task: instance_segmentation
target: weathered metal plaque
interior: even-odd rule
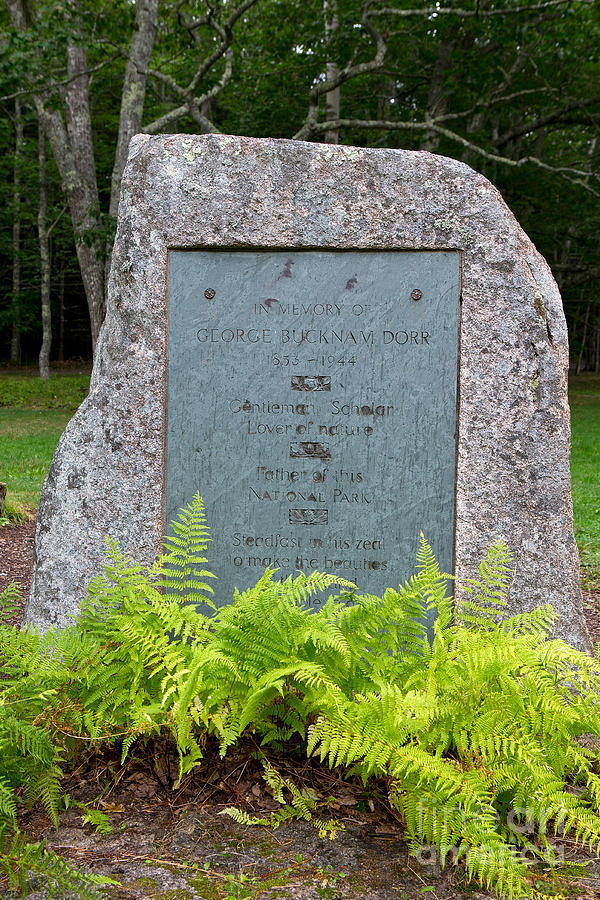
[[[451,251],[274,251],[206,251],[170,252],[170,287],[167,470],[167,520],[199,490],[205,502],[213,539],[209,552],[218,606],[231,601],[234,587],[244,589],[255,583],[266,567],[277,568],[282,578],[297,571],[327,570],[356,582],[361,592],[379,594],[412,575],[421,529],[447,572],[453,568],[459,320],[459,253]]]

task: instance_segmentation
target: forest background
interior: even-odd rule
[[[91,359],[104,314],[106,279],[118,207],[120,183],[130,138],[134,133],[213,132],[431,151],[463,160],[496,184],[511,209],[550,264],[561,289],[570,329],[572,369],[600,372],[600,310],[598,236],[600,228],[600,5],[593,0],[472,0],[430,4],[415,0],[260,0],[6,0],[0,9],[0,358],[15,365],[40,362],[43,376],[48,374],[48,360]]]

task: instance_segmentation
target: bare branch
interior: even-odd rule
[[[146,75],[150,76],[163,83],[175,94],[182,97],[185,97],[185,89],[183,88],[169,75],[160,71],[149,68]]]
[[[178,22],[182,25],[189,34],[192,40],[197,44],[198,40],[196,32],[201,26],[208,24],[209,16],[203,16],[198,18],[194,21],[192,21],[187,13],[181,9],[183,5],[184,0],[180,0],[182,1],[177,5],[176,10]]]
[[[578,101],[574,101],[561,108],[555,110],[533,121],[526,122],[501,136],[498,141],[498,146],[502,146],[511,141],[526,134],[544,127],[548,125],[563,121],[568,114],[600,103],[600,94],[593,97]]]
[[[544,162],[536,157],[530,155],[514,159],[487,151],[460,135],[431,121],[424,123],[425,127],[437,132],[460,144],[466,148],[489,160],[513,167],[519,168],[528,163],[535,165],[545,170],[566,176],[571,175],[581,178],[598,177],[598,173],[567,167],[553,166]],[[600,193],[590,189],[597,197]]]
[[[218,85],[214,86],[210,91],[196,98],[188,98],[185,103],[171,110],[159,118],[145,126],[141,129],[142,133],[151,134],[158,134],[165,130],[171,125],[183,117],[189,114],[203,129],[204,133],[221,133],[211,120],[201,112],[201,106],[207,100],[215,96],[224,85]]]
[[[480,100],[470,108],[440,115],[436,115],[435,119],[435,123],[454,121],[462,119],[473,115],[482,109],[489,109],[494,106],[511,102],[515,99],[537,93],[543,92],[547,89],[542,87],[519,90],[508,95],[497,97],[489,97]]]
[[[478,3],[475,9],[429,6],[418,9],[401,9],[390,7],[385,7],[381,9],[372,10],[370,15],[375,16],[389,15],[404,18],[414,17],[431,18],[446,15],[465,17],[485,17],[510,15],[541,10],[568,5],[579,4],[586,6],[593,6],[597,0],[545,0],[545,2],[517,7],[486,10],[480,9]]]
[[[225,25],[225,29],[231,29],[241,16],[257,2],[257,0],[244,0],[231,14]]]
[[[221,38],[222,43],[205,61],[198,69],[189,84],[187,90],[187,95],[190,96],[196,89],[202,78],[223,55],[227,52],[231,45],[233,40],[232,30],[234,25],[243,14],[259,0],[244,0],[232,13],[222,27],[216,20],[211,18],[209,22],[210,26],[215,29]]]
[[[193,77],[186,87],[182,87],[170,76],[156,70],[148,70],[148,74],[167,85],[174,94],[185,102],[164,115],[145,126],[142,132],[155,135],[188,114],[207,132],[220,133],[214,124],[201,110],[202,104],[218,95],[231,80],[233,65],[233,52],[231,46],[233,39],[233,26],[243,14],[259,0],[244,0],[234,10],[222,26],[212,16],[215,7],[209,2],[211,13],[197,22],[186,26],[190,32],[197,25],[204,24],[215,30],[221,39],[219,46],[203,61],[199,65]],[[221,79],[201,96],[193,97],[201,80],[219,60],[225,56],[225,68]]]
[[[201,80],[214,65],[226,52],[230,46],[232,38],[230,34],[221,34],[222,29],[218,29],[219,36],[221,37],[221,43],[199,66],[184,92],[185,96],[191,96],[197,88]],[[211,22],[211,25],[214,29],[216,24]]]
[[[176,86],[179,95],[185,98],[185,103],[175,108],[142,128],[142,133],[154,134],[159,133],[179,119],[188,114],[202,127],[205,133],[221,133],[211,120],[201,112],[202,104],[218,95],[224,88],[232,77],[233,52],[229,47],[226,54],[226,65],[222,78],[210,90],[198,97],[187,97],[187,89]]]
[[[304,124],[294,137],[295,139],[306,140],[314,133],[318,120],[319,102],[321,97],[328,94],[349,80],[364,74],[380,70],[384,62],[387,46],[383,37],[370,21],[368,12],[369,0],[363,4],[363,12],[362,23],[374,42],[376,47],[375,55],[369,62],[354,64],[352,59],[344,69],[338,69],[337,73],[325,78],[314,85],[309,94],[309,108]]]
[[[58,223],[64,214],[67,210],[67,205],[64,205],[59,213],[53,222],[48,229],[48,235],[50,235],[55,227]]]
[[[189,113],[189,105],[186,103],[175,108],[147,125],[142,127],[141,132],[148,134],[158,134],[168,129],[170,125]]]
[[[232,77],[233,63],[233,52],[231,47],[229,47],[226,52],[226,63],[223,75],[219,81],[212,88],[199,98],[198,97],[196,102],[201,103],[214,98],[216,96],[223,90]]]
[[[40,96],[42,96],[53,91],[59,87],[69,86],[74,80],[82,75],[90,76],[107,66],[111,64],[117,59],[122,58],[123,53],[119,52],[109,58],[93,66],[89,67],[76,75],[71,75],[61,79],[45,76],[40,80],[39,84],[34,84],[30,87],[24,88],[7,95],[0,96],[0,101],[5,101],[27,95],[31,96],[34,92]]]
[[[514,159],[491,152],[476,144],[453,131],[438,124],[434,119],[420,122],[380,120],[338,119],[319,123],[315,122],[312,126],[313,132],[320,133],[333,128],[367,128],[375,130],[405,131],[422,132],[434,131],[470,150],[484,159],[514,168],[520,168],[527,164],[532,164],[544,170],[558,175],[573,184],[582,187],[587,191],[595,196],[600,198],[600,191],[590,186],[589,182],[590,178],[600,179],[600,173],[591,171],[562,166],[554,166],[544,162],[538,158],[530,155]]]
[[[194,99],[188,102],[188,111],[193,120],[199,125],[202,130],[202,133],[221,133],[220,131],[208,117],[201,112],[202,98],[200,98],[200,101]]]

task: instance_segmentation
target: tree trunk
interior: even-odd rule
[[[31,93],[40,124],[50,144],[59,172],[72,219],[77,254],[89,310],[92,342],[94,351],[103,320],[105,310],[103,248],[97,234],[100,224],[99,198],[96,180],[89,106],[87,64],[85,50],[79,46],[69,45],[67,49],[67,67],[69,79],[63,93],[67,124],[58,110],[46,105],[41,94]],[[13,26],[23,32],[35,14],[34,8],[19,0],[5,0]]]
[[[20,172],[24,141],[22,112],[20,100],[15,98],[15,141],[13,187],[13,226],[12,235],[13,257],[12,284],[12,328],[10,352],[10,360],[12,365],[19,365],[21,357],[21,346],[20,342],[21,328],[21,310],[20,291],[21,269],[20,247],[21,243],[21,191]]]
[[[330,60],[336,56],[331,47],[331,42],[335,37],[339,29],[339,22],[337,0],[324,0],[324,14],[326,42],[328,46],[328,53]],[[338,86],[326,94],[326,120],[336,120],[340,118],[340,87]],[[336,61],[330,61],[326,65],[326,74],[327,80],[334,79],[339,76],[339,67]],[[324,137],[325,142],[339,144],[339,128],[333,128],[326,131]]]
[[[455,40],[441,42],[436,61],[433,68],[427,100],[427,117],[433,119],[447,112],[448,102],[446,87],[446,77],[456,45]],[[421,145],[421,149],[436,153],[439,147],[440,135],[431,131],[425,138]]]
[[[590,300],[587,305],[585,316],[580,350],[577,363],[576,372],[577,376],[581,373],[586,349],[586,342],[590,313],[592,306],[592,301]]]
[[[59,333],[58,356],[58,363],[64,363],[64,334],[65,312],[64,302],[65,286],[65,278],[64,269],[63,267],[60,274],[59,287]]]
[[[107,241],[102,226],[90,114],[89,81],[86,52],[82,42],[76,39],[67,46],[67,79],[62,87],[50,80],[47,93],[31,93],[35,108],[56,162],[72,220],[77,255],[89,311],[93,351],[96,346],[105,311]],[[147,75],[158,26],[158,9],[160,0],[136,0],[136,26],[131,42],[122,93],[118,140],[111,181],[110,216],[117,216],[121,180],[131,136],[140,131],[145,98]],[[22,33],[34,22],[37,14],[35,5],[26,0],[5,0],[13,27]],[[72,15],[77,15],[77,2],[70,5]],[[28,83],[34,88],[36,80],[32,74]],[[62,113],[55,101],[58,96],[62,102]]]
[[[48,193],[46,163],[46,138],[41,121],[38,125],[39,192],[38,229],[41,269],[41,305],[43,338],[39,356],[39,369],[41,379],[47,381],[49,377],[49,358],[52,338],[51,325],[50,286],[50,261],[49,238],[47,219],[47,197]]]
[[[131,44],[122,91],[118,136],[111,179],[111,189],[109,205],[109,215],[113,221],[117,219],[122,177],[127,158],[129,144],[133,136],[140,132],[146,94],[147,72],[151,59],[158,26],[158,10],[159,0],[138,0],[136,8],[136,24]],[[112,250],[112,235],[108,236],[106,248],[105,283],[108,284],[108,280]]]
[[[73,219],[78,246],[77,251],[89,307],[92,338],[92,345],[94,353],[105,312],[105,278],[103,256],[103,243],[98,231],[101,224],[101,217],[90,112],[89,93],[89,77],[87,73],[87,55],[85,49],[78,45],[68,45],[67,50],[67,68],[69,80],[64,93],[67,136],[76,168],[84,188],[84,201],[86,208],[80,209],[78,203]]]
[[[74,230],[76,250],[89,310],[93,350],[96,345],[104,315],[104,267],[100,243],[95,233],[100,225],[97,189],[95,183],[91,188],[78,169],[76,155],[81,157],[82,146],[75,151],[71,146],[65,124],[59,112],[46,109],[40,97],[34,96],[37,114],[48,137],[59,172],[63,189],[66,195]],[[85,164],[89,176],[91,171],[89,159]],[[75,124],[72,120],[71,129],[75,133]],[[87,142],[82,138],[81,145]]]
[[[81,46],[70,44],[67,48],[67,70],[68,80],[64,90],[64,97],[67,135],[79,176],[87,188],[89,202],[93,213],[98,214],[99,208],[99,197],[98,192],[89,98],[89,81],[86,49]]]
[[[158,24],[158,8],[159,0],[138,0],[136,11],[136,26],[132,39],[122,92],[118,139],[111,180],[110,217],[117,217],[121,181],[131,138],[140,131],[145,100],[147,73],[153,50]]]

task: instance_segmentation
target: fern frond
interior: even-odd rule
[[[188,604],[199,605],[206,603],[214,609],[215,605],[207,595],[213,593],[213,587],[205,580],[216,577],[202,566],[208,561],[204,554],[211,539],[205,513],[204,504],[198,492],[187,507],[179,510],[177,519],[171,522],[172,533],[167,535],[164,541],[165,551],[155,565],[153,573],[158,576],[157,585],[165,590],[167,597],[177,597]]]
[[[271,819],[252,816],[245,811],[235,807],[227,807],[219,812],[218,815],[227,815],[231,818],[238,824],[249,826],[263,825],[261,826],[271,826]]]
[[[228,815],[240,824],[249,825],[267,825],[274,830],[284,823],[291,820],[305,820],[318,830],[320,837],[328,836],[333,839],[337,833],[346,827],[336,819],[321,819],[313,815],[318,803],[311,791],[299,789],[290,779],[284,779],[278,771],[266,759],[262,757],[263,778],[272,791],[274,799],[281,804],[282,808],[271,813],[268,819],[252,816],[244,811],[234,807],[229,807],[220,813]],[[285,802],[284,791],[288,792],[291,796],[291,802]]]
[[[506,607],[506,599],[513,574],[513,562],[512,555],[504,542],[500,541],[491,546],[479,567],[479,578],[466,580],[461,586],[461,597],[458,604],[458,614],[461,621],[473,629],[486,629],[503,617]]]
[[[46,896],[50,899],[62,900],[66,897],[76,897],[81,900],[100,900],[99,887],[119,884],[114,880],[103,876],[82,872],[65,859],[47,848],[43,842],[39,843],[28,842],[24,835],[17,831],[12,833],[0,826],[0,871],[6,876],[11,892],[26,893],[28,877],[34,876],[43,884]]]
[[[4,827],[3,823],[9,820],[13,825],[16,820],[16,815],[17,809],[15,796],[13,787],[5,776],[0,776],[0,828]]]
[[[112,826],[109,818],[105,813],[100,810],[92,808],[83,803],[76,803],[83,810],[82,823],[91,825],[97,833],[105,835],[112,834],[114,830]]]
[[[76,735],[98,746],[120,742],[124,760],[138,736],[170,733],[177,744],[180,779],[200,762],[207,734],[216,737],[222,756],[249,730],[261,745],[281,747],[294,736],[308,737],[307,750],[333,766],[343,765],[366,781],[372,776],[384,779],[413,847],[425,842],[437,846],[442,860],[463,859],[469,877],[507,898],[536,897],[527,861],[551,850],[546,834],[549,819],[579,844],[600,849],[600,754],[577,743],[584,733],[600,734],[600,663],[551,638],[555,615],[547,605],[529,614],[506,615],[506,600],[513,574],[512,559],[504,543],[493,545],[475,577],[459,588],[456,606],[448,591],[450,577],[441,572],[429,545],[422,536],[414,576],[382,596],[358,595],[350,582],[321,572],[279,579],[268,569],[255,585],[205,616],[199,607],[212,594],[205,555],[209,539],[202,502],[198,495],[174,523],[163,554],[150,569],[128,559],[115,541],[108,541],[105,573],[93,581],[77,624],[61,633],[36,634],[0,626],[0,818],[12,823],[15,814],[14,787],[26,783],[26,799],[40,798],[55,816],[62,759],[68,755]],[[264,819],[228,809],[238,822],[278,826],[291,819],[310,821],[323,832],[336,832],[339,823],[319,814],[319,798],[262,764],[280,809]],[[529,847],[527,836],[510,830],[507,815],[524,808],[538,838]],[[331,593],[319,610],[312,609],[309,600],[322,591]]]
[[[39,799],[55,826],[58,827],[58,817],[61,799],[61,783],[63,776],[63,770],[57,765],[52,765],[37,773],[32,772],[25,785],[24,797],[30,807]]]
[[[17,615],[20,611],[22,603],[24,599],[23,594],[23,590],[20,584],[16,582],[11,582],[0,594],[0,615],[4,618],[11,618]]]

